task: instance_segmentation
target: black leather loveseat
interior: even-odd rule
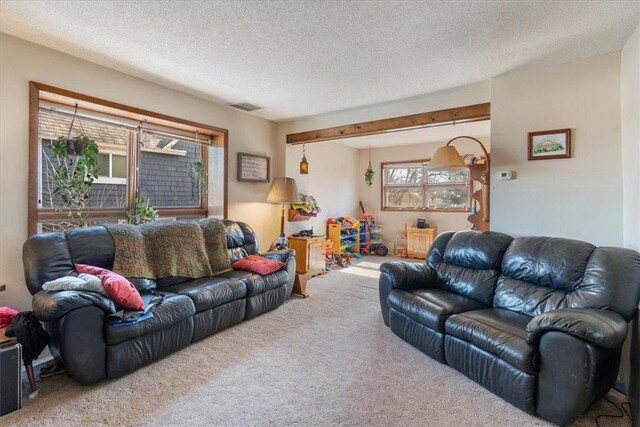
[[[607,393],[616,380],[628,323],[637,313],[640,291],[640,254],[628,249],[600,247],[574,240],[543,237],[513,237],[495,232],[462,231],[441,234],[433,243],[425,264],[398,262],[382,264],[379,285],[380,301],[384,322],[395,334],[438,361],[448,364],[515,406],[531,414],[537,414],[559,425],[569,425],[593,402]]]
[[[74,273],[74,264],[85,264],[112,269],[115,247],[113,239],[105,227],[100,226],[74,229],[63,233],[48,233],[31,236],[23,246],[23,258],[27,288],[33,295],[33,312],[43,322],[51,337],[50,348],[55,357],[62,361],[70,375],[82,385],[91,384],[106,378],[117,378],[161,358],[213,333],[278,307],[291,295],[295,270],[295,259],[291,250],[267,252],[264,256],[285,262],[283,269],[266,276],[235,270],[214,276],[196,279],[172,277],[157,280],[131,279],[145,302],[161,297],[161,301],[151,308],[153,318],[130,326],[113,327],[107,316],[117,309],[109,298],[93,292],[66,291],[48,292],[41,290],[42,283]],[[246,223],[223,220],[226,230],[228,252],[231,262],[258,252],[258,243],[252,229]]]

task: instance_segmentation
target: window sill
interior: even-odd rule
[[[457,208],[453,208],[449,209],[441,208],[436,209],[426,208],[396,208],[384,207],[380,210],[388,212],[426,212],[424,213],[433,212],[444,213],[448,212],[455,213],[471,213],[471,209]]]
[[[125,185],[128,183],[127,182],[126,178],[114,178],[100,177],[92,182],[94,183],[92,184],[110,184],[121,185]]]

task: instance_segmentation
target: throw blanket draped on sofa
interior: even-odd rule
[[[206,277],[230,270],[230,263],[227,250],[225,225],[219,220],[208,218],[193,222],[180,222],[166,221],[149,223],[140,225],[110,224],[105,225],[113,238],[115,245],[115,252],[113,270],[127,277],[156,279],[174,276],[193,278]]]

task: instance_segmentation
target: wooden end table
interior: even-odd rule
[[[306,283],[311,278],[325,273],[325,245],[327,238],[324,236],[317,236],[305,237],[289,236],[289,242],[290,248],[295,250],[296,266],[296,277],[294,283],[293,293],[304,298],[309,296],[306,290]]]

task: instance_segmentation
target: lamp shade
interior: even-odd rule
[[[447,169],[461,167],[465,167],[466,165],[464,161],[455,147],[449,145],[438,148],[434,154],[431,160],[425,168],[432,170],[439,169]]]
[[[283,177],[276,177],[272,184],[267,197],[267,202],[276,203],[295,203],[300,201],[299,193],[296,182],[293,178]]]

